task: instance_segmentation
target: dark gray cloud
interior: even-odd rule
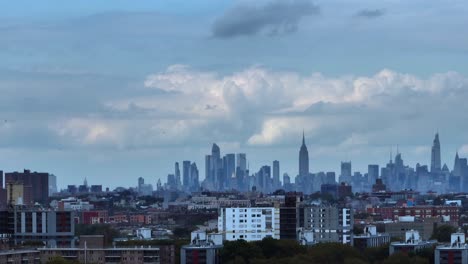
[[[223,38],[227,38],[245,35],[254,35],[266,31],[267,34],[274,35],[291,33],[297,30],[299,22],[303,17],[319,14],[320,10],[318,6],[307,0],[275,0],[260,6],[252,5],[239,5],[230,9],[222,16],[215,21],[212,28],[213,37]]]
[[[355,16],[357,17],[373,19],[371,18],[377,18],[382,16],[385,15],[386,11],[385,9],[365,9],[358,11]]]

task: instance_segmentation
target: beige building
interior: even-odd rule
[[[7,201],[12,204],[15,205],[21,205],[25,204],[24,195],[24,186],[22,183],[16,182],[14,183],[8,183],[6,187],[7,191]]]

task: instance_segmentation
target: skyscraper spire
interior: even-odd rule
[[[305,135],[303,130],[303,135],[302,144],[300,148],[299,157],[299,175],[304,177],[308,175],[309,173],[309,159],[308,152],[307,148],[305,144]]]
[[[431,172],[437,172],[441,170],[441,149],[440,145],[439,136],[438,132],[437,132],[433,141],[433,143],[431,153]]]
[[[392,154],[393,150],[391,146],[390,149],[390,161],[389,161],[391,165],[393,162],[393,152]]]
[[[303,130],[303,134],[302,145],[305,145],[305,137],[304,128]]]

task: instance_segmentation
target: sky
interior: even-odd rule
[[[443,162],[452,168],[456,150],[463,157],[468,157],[468,15],[468,2],[461,0],[442,1],[422,0],[403,1],[391,0],[374,1],[244,0],[153,1],[99,0],[64,1],[58,0],[3,1],[0,13],[0,168],[7,172],[28,169],[56,174],[60,189],[69,184],[80,184],[86,176],[89,184],[101,184],[105,187],[136,186],[138,176],[155,185],[159,177],[164,183],[168,173],[173,173],[175,161],[190,160],[196,162],[203,180],[204,176],[204,155],[209,153],[215,141],[223,153],[247,153],[250,171],[255,172],[263,165],[271,165],[273,160],[280,160],[281,170],[294,177],[298,171],[298,154],[303,130],[309,151],[311,171],[339,171],[341,161],[352,161],[353,170],[366,172],[368,164],[384,165],[398,149],[407,165],[429,164],[430,148],[436,131],[440,134]]]

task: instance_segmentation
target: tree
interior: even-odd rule
[[[249,243],[244,240],[239,240],[235,241],[226,241],[223,247],[220,252],[221,261],[226,262],[232,260],[238,257],[242,258],[245,263],[250,263],[250,260],[257,258],[263,258],[262,249],[254,243]]]
[[[430,264],[429,260],[422,258],[418,256],[410,256],[404,253],[399,252],[392,255],[383,262],[383,264]]]
[[[264,257],[267,258],[277,257],[278,258],[293,257],[294,255],[306,253],[306,248],[298,244],[297,241],[291,240],[280,240],[274,239],[270,237],[266,237],[262,241],[256,242],[257,246],[261,249]]]
[[[61,256],[55,256],[50,260],[45,263],[48,264],[77,264],[80,262],[76,261],[71,261],[67,260]]]
[[[175,236],[177,238],[190,238],[191,233],[193,230],[188,228],[182,227],[178,227],[173,230],[174,237]]]
[[[456,232],[456,228],[450,225],[440,225],[434,229],[431,239],[435,239],[439,242],[450,242],[451,238],[451,234]]]
[[[380,263],[382,262],[389,257],[389,244],[378,247],[372,248],[366,248],[364,252],[364,255],[367,256],[368,262],[372,264],[373,263]]]
[[[355,264],[357,260],[366,261],[365,257],[360,253],[357,249],[350,246],[339,243],[320,243],[313,246],[308,249],[308,255],[311,256],[314,262],[321,263],[325,264],[344,263],[346,259],[355,259],[354,262]]]

